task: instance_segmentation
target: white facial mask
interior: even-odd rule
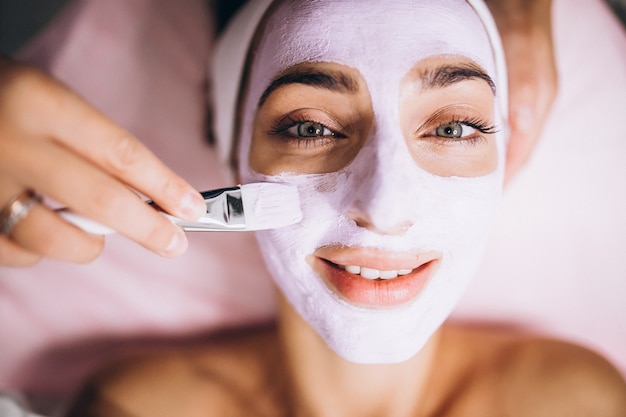
[[[301,194],[303,219],[298,225],[256,234],[270,272],[288,301],[338,355],[350,361],[361,363],[391,363],[403,361],[417,353],[452,310],[478,265],[500,195],[502,183],[504,146],[502,133],[497,135],[499,161],[497,170],[485,176],[471,178],[439,177],[423,170],[413,161],[400,128],[398,102],[400,82],[410,69],[424,58],[443,55],[459,55],[473,60],[496,78],[490,43],[481,23],[471,7],[461,0],[380,2],[381,1],[286,1],[278,6],[268,21],[251,68],[248,97],[244,104],[239,156],[240,175],[243,182],[272,181],[298,185]],[[248,163],[253,123],[259,98],[274,77],[287,68],[300,62],[334,62],[357,69],[365,80],[372,100],[374,118],[372,131],[359,153],[349,165],[337,172],[313,175],[286,173],[268,177],[251,170]],[[418,296],[400,306],[375,308],[358,306],[344,300],[328,287],[306,260],[318,249],[327,245],[374,249],[387,253],[438,253],[441,257],[440,264]],[[346,214],[357,209],[369,217],[377,230],[360,227]],[[496,105],[496,123],[501,126],[501,116]],[[400,228],[402,233],[385,233]]]

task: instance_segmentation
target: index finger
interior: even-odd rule
[[[23,78],[16,88],[27,88],[31,97],[34,91],[39,91],[37,99],[28,101],[28,111],[19,112],[16,116],[24,118],[20,121],[33,132],[50,137],[67,148],[83,157],[109,174],[155,201],[162,209],[178,217],[194,220],[200,217],[205,211],[206,207],[199,193],[183,179],[172,171],[138,140],[59,82],[35,70],[30,70],[29,74]],[[34,113],[38,118],[25,117]],[[18,93],[16,97],[25,96]]]

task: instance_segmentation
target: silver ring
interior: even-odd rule
[[[41,197],[31,190],[27,190],[14,198],[4,207],[0,213],[0,235],[9,236],[17,224],[28,215],[30,211],[34,206],[37,203],[41,201]]]

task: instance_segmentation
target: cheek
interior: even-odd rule
[[[494,135],[485,135],[469,143],[450,143],[442,144],[426,140],[409,140],[408,145],[414,162],[423,169],[435,175],[442,177],[478,177],[487,175],[495,171],[498,166],[498,153]]]
[[[275,175],[281,172],[279,167],[276,167],[272,162],[272,156],[275,152],[275,150],[271,143],[262,140],[265,133],[257,121],[258,117],[255,120],[249,151],[249,165],[252,170],[267,175]]]
[[[359,151],[360,144],[350,138],[335,139],[331,138],[317,140],[310,143],[303,141],[298,143],[294,140],[288,141],[279,137],[268,135],[261,127],[256,127],[251,142],[249,160],[250,168],[262,174],[274,176],[282,173],[311,174],[325,174],[339,171],[353,160]]]

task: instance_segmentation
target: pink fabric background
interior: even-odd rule
[[[454,314],[453,319],[516,324],[582,343],[603,353],[626,373],[626,268],[622,253],[626,248],[626,131],[623,126],[626,107],[626,33],[600,0],[555,0],[555,31],[561,90],[541,143],[528,166],[509,187],[487,256],[479,275]],[[190,250],[178,260],[165,260],[118,236],[109,237],[103,256],[88,266],[68,265],[46,260],[29,269],[0,268],[0,386],[61,395],[71,391],[90,370],[127,349],[128,338],[139,338],[145,342],[158,338],[196,335],[222,327],[271,319],[273,312],[273,291],[251,234],[190,234]],[[211,46],[212,20],[201,0],[172,1],[162,0],[84,0],[75,2],[48,31],[24,52],[24,59],[46,68],[148,144],[163,160],[200,190],[228,185],[210,148],[204,143],[205,115],[205,70]]]

